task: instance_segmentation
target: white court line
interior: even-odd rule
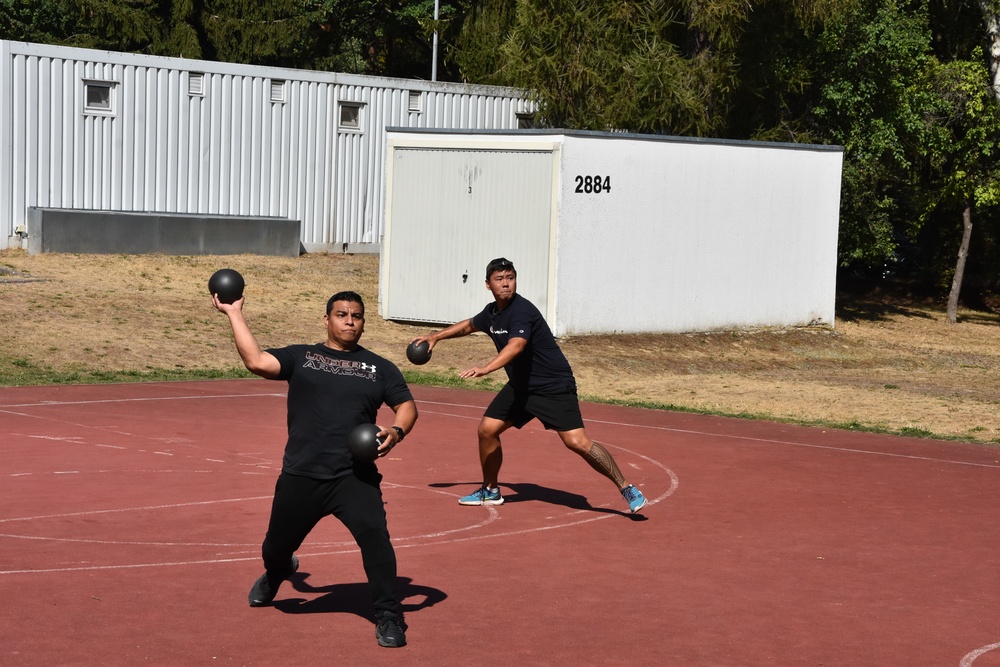
[[[135,564],[127,564],[84,566],[77,566],[60,568],[13,570],[0,570],[0,575],[49,573],[106,570],[117,570],[176,566],[259,561],[260,555],[249,557],[187,561]]]
[[[186,438],[178,440],[120,430],[110,425],[96,425],[74,422],[52,416],[35,414],[10,410],[5,408],[18,407],[23,408],[80,405],[187,400],[242,398],[251,397],[286,398],[286,393],[275,393],[242,394],[190,395],[159,397],[148,397],[70,401],[43,401],[39,402],[7,405],[0,409],[0,414],[7,414],[35,420],[47,421],[79,428],[106,432],[148,440],[165,444],[194,442]],[[46,436],[28,435],[32,437],[73,442],[80,440],[80,436]]]
[[[786,445],[800,447],[833,451],[918,460],[976,467],[995,468],[1000,469],[1000,464],[988,464],[912,455],[844,447],[840,447],[795,441],[784,440],[729,434],[723,434],[686,429],[681,429],[666,427],[640,425],[610,421],[588,420],[592,422],[620,426],[627,426],[637,428],[650,429],[734,439],[757,442]]]
[[[596,419],[585,419],[586,422],[678,433],[769,443],[872,455],[965,465],[977,467],[1000,468],[1000,464],[988,464],[974,463],[860,449],[828,446],[792,441],[728,434],[706,431],[658,426],[651,426]],[[69,401],[49,401],[10,405],[6,408],[117,403],[209,399],[223,399],[249,397],[287,397],[284,393],[191,395],[167,397],[155,397]],[[484,410],[483,405],[421,400],[421,404]],[[479,415],[473,416],[431,411],[427,414],[437,414],[450,417],[468,419],[480,419]],[[11,412],[22,416],[34,416]],[[8,411],[4,409],[0,409],[0,413]]]
[[[965,656],[962,659],[959,667],[970,667],[977,658],[990,651],[1000,648],[1000,642],[998,642],[975,650],[969,653]]]
[[[42,541],[114,545],[181,547],[189,546],[210,547],[246,547],[259,548],[259,543],[161,542],[66,538],[0,533],[3,538]],[[395,537],[393,541],[411,541],[429,537],[434,538],[468,530],[478,529],[498,519],[500,515],[492,508],[487,508],[491,510],[487,519],[470,525],[423,535]],[[159,506],[151,508],[145,507],[127,508],[89,512],[83,514],[138,511],[149,509],[175,508],[182,506],[201,505],[267,499],[271,496],[261,496],[253,498],[229,499],[191,503]],[[440,490],[389,483],[384,483],[383,487],[406,489],[418,491],[427,491],[451,497],[450,493]],[[355,545],[354,541],[322,543],[313,542],[309,545],[313,548],[328,546],[342,546]],[[8,521],[30,520],[74,516],[81,513],[3,520]]]
[[[393,538],[394,546],[398,548],[411,548],[521,535],[588,523],[620,516],[617,512],[604,514],[594,517],[590,516],[553,525],[549,525],[491,534],[460,537],[451,537],[456,533],[480,528],[497,520],[501,513],[494,507],[487,507],[488,515],[486,519],[470,526],[420,535]],[[123,565],[101,565],[19,570],[0,570],[0,575],[143,568],[258,561],[259,555],[247,557]],[[70,517],[191,506],[270,499],[269,495],[255,497],[170,504],[144,507],[86,511],[82,512],[0,519],[0,524],[41,519]],[[675,493],[679,486],[679,479],[675,473],[663,464],[647,456],[607,443],[611,446],[645,460],[665,471],[671,480],[669,488],[656,498],[649,500],[647,507],[657,504]],[[356,545],[346,549],[313,551],[321,545],[313,545],[301,554],[310,557],[355,553],[359,550]],[[390,484],[386,487],[418,489],[418,487]],[[444,491],[434,490],[434,492],[449,495]],[[580,512],[575,512],[570,516],[578,516]]]
[[[870,450],[822,445],[794,441],[755,437],[706,431],[658,426],[652,426],[586,418],[584,422],[661,431],[767,443],[887,457],[929,461],[940,463],[1000,469],[1000,464],[986,464]],[[110,399],[59,402],[51,401],[10,405],[5,407],[35,407],[57,405],[78,405],[98,403],[111,403],[137,401],[185,400],[217,398],[264,397],[287,397],[284,393],[238,394],[194,395],[189,396]],[[422,400],[421,405],[433,405],[483,410],[484,405]],[[438,414],[455,418],[480,419],[478,415],[473,417],[442,412],[431,412],[427,414]],[[0,413],[7,411],[0,408]]]
[[[587,419],[588,422],[666,432],[681,433],[754,442],[760,442],[862,454],[903,458],[964,465],[1000,468],[1000,465],[979,464],[926,457],[849,448],[827,446],[795,441],[773,439],[659,426],[650,426],[603,420]],[[606,519],[618,514],[604,514],[563,523],[495,534],[458,537],[447,537],[458,530],[407,538],[407,540],[448,538],[431,543],[436,544],[503,537],[559,528]],[[147,402],[166,400],[190,400],[220,398],[255,397],[285,397],[280,393],[259,394],[230,394],[141,398],[64,402],[48,402],[10,406],[19,407],[126,402],[140,401]],[[660,502],[674,493],[679,486],[679,480],[674,472],[658,461],[616,445],[611,446],[647,461],[665,471],[671,479],[671,485],[662,495],[650,501],[650,505]],[[195,504],[208,504],[217,500],[203,503],[190,503],[118,510],[102,510],[44,517],[26,517],[14,519],[0,519],[0,523],[64,516],[75,516],[146,509],[160,509]],[[421,401],[422,404],[482,410],[484,406],[434,401]],[[479,415],[470,416],[443,412],[428,411],[433,414],[462,419],[480,419]],[[399,544],[400,548],[409,548],[431,544],[426,541],[419,544]],[[232,562],[236,560],[256,560],[252,559],[221,559],[196,562]],[[311,555],[326,555],[345,552],[339,550],[316,553]],[[180,564],[184,563],[143,564],[144,567]],[[82,569],[103,569],[117,566],[94,566]],[[224,502],[236,502],[251,499],[239,499]],[[253,498],[253,500],[265,499],[270,496]],[[62,571],[73,568],[46,571]]]
[[[7,412],[6,408],[44,407],[78,405],[141,402],[172,401],[177,400],[219,399],[254,397],[286,397],[286,393],[250,393],[246,394],[189,395],[157,397],[142,397],[111,399],[101,399],[70,401],[42,401],[38,402],[6,405],[0,412]]]
[[[21,477],[38,477],[74,474],[86,475],[125,474],[134,474],[138,473],[151,475],[174,474],[192,475],[197,474],[220,474],[219,470],[207,469],[192,469],[188,470],[174,469],[94,469],[90,470],[73,470],[69,471],[19,472],[11,473],[7,476],[12,478]],[[257,464],[236,463],[235,466],[255,466],[254,470],[232,470],[228,469],[220,471],[224,473],[246,475],[256,475],[273,474],[280,471],[280,467],[276,466],[272,468],[256,467]]]
[[[440,545],[520,535],[568,527],[608,519],[619,514],[606,514],[558,524],[490,534],[442,539],[435,539],[451,534],[477,528],[492,522],[499,518],[499,511],[494,507],[487,507],[491,516],[485,521],[469,527],[405,538],[393,538],[394,548],[401,549]],[[153,563],[122,565],[101,565],[38,569],[10,570],[0,570],[0,575],[130,569],[156,567],[167,567],[189,565],[218,564],[257,561],[261,560],[259,554],[248,557]],[[299,554],[303,557],[313,557],[339,555],[360,552],[355,544],[346,549],[312,551],[308,548]],[[670,475],[672,482],[670,489],[659,497],[650,501],[649,505],[657,503],[674,493],[679,485],[678,479],[673,471],[664,468]],[[408,540],[424,540],[428,538],[432,540],[408,544],[397,544]]]
[[[231,543],[187,542],[166,542],[92,539],[51,537],[26,535],[7,533],[0,533],[0,538],[51,542],[107,545],[118,546],[126,545],[133,546],[180,547],[221,547],[230,548],[234,547],[249,548],[260,548],[260,543]]]
[[[555,524],[489,534],[483,534],[436,540],[417,544],[396,544],[397,538],[393,538],[394,546],[399,549],[448,544],[515,536],[581,525],[620,516],[618,513],[607,513],[599,515]],[[647,507],[659,503],[675,493],[679,486],[679,479],[673,471],[659,462],[644,456],[636,454],[664,470],[669,476],[671,480],[671,486],[665,492],[656,498],[648,501]],[[311,552],[305,555],[312,556],[324,556],[348,553],[344,551],[334,551],[332,552]],[[447,532],[438,534],[430,534],[425,537],[447,536]],[[496,507],[487,507],[492,512],[500,513]],[[581,514],[575,511],[572,515]]]
[[[270,500],[272,495],[205,501],[125,508],[84,511],[68,513],[8,518],[0,519],[0,523],[6,523],[68,517],[83,516],[151,510],[171,509],[182,507],[211,505],[213,504],[243,502],[263,499]]]
[[[614,421],[585,418],[585,423],[593,423],[642,429],[731,439],[817,449],[840,452],[908,459],[967,466],[1000,469],[1000,464],[978,463],[930,457],[844,447],[840,447],[795,441],[756,437],[734,434],[659,426],[653,426]],[[479,416],[471,417],[449,413],[421,410],[422,414],[438,414],[453,417],[479,420]],[[421,401],[422,404],[442,405],[453,407],[481,407],[469,405],[428,401]]]

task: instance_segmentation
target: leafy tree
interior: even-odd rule
[[[984,25],[988,57],[987,61],[989,73],[989,82],[996,98],[1000,101],[1000,0],[975,0],[981,12]]]
[[[804,3],[777,0],[762,3],[754,8],[742,30],[735,48],[739,73],[732,92],[726,130],[728,138],[807,143],[822,143],[829,140],[823,134],[824,126],[813,113],[830,70],[824,60],[820,37],[826,24],[845,20],[855,14],[855,4],[864,0],[831,0],[827,2]]]
[[[823,140],[845,146],[841,207],[840,262],[879,265],[891,258],[899,242],[914,233],[918,218],[914,203],[914,152],[922,137],[923,109],[928,103],[928,92],[914,85],[930,62],[930,29],[924,9],[905,7],[895,0],[876,3],[859,5],[853,15],[837,15],[827,22],[819,36],[815,65],[819,98],[811,114]]]
[[[945,63],[936,62],[924,72],[927,88],[936,92],[933,105],[928,108],[925,118],[925,141],[922,146],[927,186],[924,190],[922,220],[941,210],[962,220],[962,232],[951,282],[947,311],[948,320],[954,324],[973,230],[972,212],[992,209],[993,214],[1000,203],[1000,168],[997,161],[1000,156],[1000,113],[990,81],[986,60],[981,50],[977,49],[968,60],[956,60]],[[948,225],[952,230],[958,225]]]
[[[463,0],[439,1],[439,21],[434,23],[434,0],[311,0],[311,4],[318,8],[325,16],[322,26],[324,40],[315,66],[338,71],[413,78],[430,78],[431,70],[433,32],[437,29],[440,35],[451,37],[467,11]],[[438,78],[457,77],[456,69],[440,69]]]

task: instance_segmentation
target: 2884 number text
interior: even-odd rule
[[[611,191],[611,187],[610,176],[590,175],[584,176],[578,174],[575,178],[576,186],[574,193],[598,194]]]

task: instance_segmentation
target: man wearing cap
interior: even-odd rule
[[[511,261],[502,257],[490,261],[486,270],[486,285],[495,299],[477,315],[436,332],[413,339],[413,343],[426,342],[431,350],[438,341],[467,335],[479,331],[486,332],[495,343],[497,354],[484,365],[471,368],[460,373],[461,378],[478,378],[504,367],[509,381],[488,406],[478,428],[479,451],[484,483],[476,492],[458,499],[461,505],[501,505],[504,501],[497,482],[503,458],[500,435],[512,426],[519,429],[536,417],[547,429],[556,431],[566,447],[580,455],[597,471],[615,483],[633,513],[639,511],[647,502],[641,491],[627,482],[610,453],[601,444],[591,440],[585,430],[580,409],[575,379],[570,365],[537,307],[516,292],[516,269]]]

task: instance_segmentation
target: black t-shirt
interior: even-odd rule
[[[298,345],[266,350],[281,363],[281,371],[275,379],[288,381],[287,414],[288,438],[283,459],[283,470],[289,473],[320,479],[332,479],[351,473],[353,462],[345,440],[347,435],[357,424],[375,422],[381,404],[395,406],[413,399],[400,370],[391,362],[360,346],[349,352],[338,351],[319,343],[312,345]]]
[[[505,309],[498,311],[496,303],[492,302],[471,320],[475,328],[488,334],[493,341],[498,352],[504,348],[511,338],[525,338],[528,342],[526,348],[504,367],[511,385],[518,391],[526,390],[536,393],[551,393],[575,389],[575,382],[571,366],[558,346],[550,329],[538,309],[528,300],[516,294]]]

